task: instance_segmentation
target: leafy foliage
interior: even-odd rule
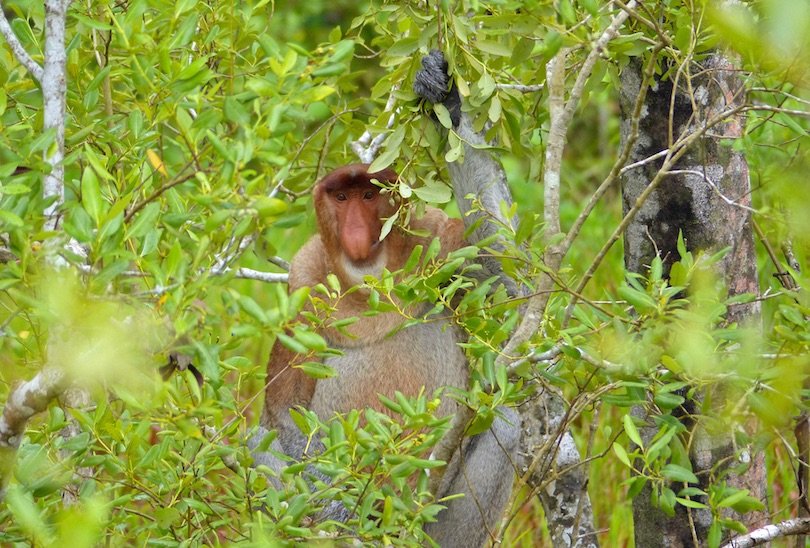
[[[534,290],[539,275],[553,275],[561,288],[573,287],[621,217],[615,191],[598,204],[559,273],[543,265],[542,194],[538,188],[549,127],[544,90],[546,63],[562,48],[571,48],[570,90],[583,58],[615,14],[596,0],[410,3],[314,1],[287,6],[265,0],[226,2],[72,2],[68,16],[68,96],[65,195],[60,232],[43,230],[43,152],[53,146],[54,134],[43,131],[41,90],[3,44],[0,52],[0,247],[9,254],[0,265],[0,399],[45,365],[69,367],[96,389],[93,408],[64,411],[56,405],[28,428],[0,514],[0,542],[43,545],[253,543],[348,539],[397,544],[427,541],[421,529],[441,508],[426,490],[430,449],[448,426],[432,394],[384,402],[391,416],[365,410],[330,419],[298,412],[299,427],[326,450],[272,478],[250,467],[245,441],[252,433],[264,390],[263,366],[272,339],[312,358],[301,367],[316,378],[335,374],[319,359],[331,351],[312,327],[330,320],[324,293],[345,294],[337,284],[287,294],[283,285],[238,279],[239,267],[275,272],[314,231],[307,192],[326,168],[356,160],[351,145],[367,130],[384,138],[374,167],[395,166],[402,176],[394,191],[413,204],[402,216],[418,215],[426,202],[453,211],[445,163],[462,159],[463,144],[454,132],[444,141],[431,117],[448,126],[447,109],[425,114],[409,87],[422,54],[439,45],[450,61],[467,112],[508,171],[520,223],[500,257],[505,271]],[[711,508],[710,545],[741,526],[723,510],[750,511],[760,503],[726,482],[727,467],[718,463],[710,478],[696,477],[687,455],[699,437],[721,432],[769,454],[775,514],[787,517],[793,483],[784,433],[791,417],[803,412],[810,336],[807,268],[790,271],[799,288],[784,289],[762,254],[762,327],[728,324],[727,312],[753,295],[731,296],[716,274],[720,254],[691,253],[681,241],[680,258],[666,280],[658,258],[646,273],[624,276],[618,252],[612,252],[566,323],[567,292],[551,296],[542,330],[522,349],[528,357],[560,344],[563,355],[553,363],[523,362],[512,372],[493,363],[519,319],[519,308],[492,279],[478,281],[471,257],[495,252],[486,241],[439,261],[434,247],[399,273],[368,281],[371,312],[400,311],[406,325],[448,314],[471,335],[464,347],[474,369],[472,386],[452,395],[478,411],[472,434],[489,426],[499,405],[515,405],[544,387],[562,393],[583,455],[605,455],[591,466],[589,488],[606,545],[628,544],[629,500],[647,483],[663,510]],[[691,2],[643,3],[597,62],[570,132],[563,169],[562,225],[569,227],[617,157],[619,117],[616,104],[621,70],[634,59],[648,59],[659,39],[667,44],[655,62],[656,77],[674,80],[718,44],[729,43],[740,51],[749,77],[750,103],[774,108],[749,111],[745,136],[731,145],[745,152],[751,170],[757,221],[771,240],[792,243],[799,264],[807,265],[807,118],[796,113],[807,106],[808,13],[801,0],[770,0],[723,11]],[[43,2],[11,0],[2,3],[16,35],[39,62],[43,58]],[[543,537],[535,509],[519,499],[506,540],[530,546]],[[160,383],[153,371],[173,349],[189,354],[206,379],[201,386],[188,370]],[[64,259],[78,275],[50,273],[42,257],[71,238],[89,252],[86,259],[66,249]],[[353,512],[346,524],[316,519],[335,500]],[[410,316],[406,304],[418,301],[438,303],[424,315]],[[636,406],[653,411],[654,421],[642,422],[629,411]],[[72,418],[81,433],[68,439],[59,434]],[[77,490],[79,505],[62,505],[60,494]],[[310,325],[294,322],[303,309]],[[514,85],[541,86],[528,94]],[[682,419],[701,425],[689,431]],[[747,464],[735,453],[734,467]]]

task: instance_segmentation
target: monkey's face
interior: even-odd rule
[[[326,191],[326,199],[336,221],[336,229],[341,249],[348,259],[355,263],[363,263],[376,257],[379,252],[381,245],[379,238],[382,226],[380,215],[380,202],[385,200],[380,196],[379,188],[369,183],[365,183]]]
[[[330,253],[337,252],[349,263],[360,268],[378,262],[385,245],[380,239],[383,219],[395,213],[395,207],[372,181],[391,182],[396,181],[396,174],[389,170],[378,173],[368,173],[366,165],[353,165],[340,168],[327,176],[317,185],[315,192],[315,202],[321,236]]]

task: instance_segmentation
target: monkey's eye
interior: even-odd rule
[[[346,194],[341,192],[336,195],[336,199],[339,201],[346,201],[347,197]]]
[[[374,198],[375,194],[373,191],[366,191],[363,197],[366,200],[370,200]]]

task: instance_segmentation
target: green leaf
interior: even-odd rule
[[[295,409],[290,409],[289,411],[291,418],[300,431],[306,435],[310,434],[312,430],[310,426],[309,421],[303,414]]]
[[[512,51],[511,47],[501,43],[485,40],[477,40],[475,43],[476,48],[483,52],[493,55],[505,57],[511,56]]]
[[[85,159],[87,160],[95,171],[95,174],[108,181],[114,180],[113,176],[108,172],[105,165],[92,148],[86,144],[83,150]]]
[[[337,376],[337,373],[335,369],[320,362],[309,361],[295,366],[295,368],[299,369],[309,376],[316,379],[322,379],[331,378]]]
[[[731,495],[725,498],[716,505],[721,508],[724,507],[731,507],[747,498],[749,494],[749,491],[745,489],[740,489],[734,491]]]
[[[369,172],[378,172],[390,166],[398,157],[400,152],[399,148],[393,148],[391,149],[387,149],[376,158],[370,165],[368,169]]]
[[[613,443],[612,448],[614,452],[621,462],[627,466],[627,467],[633,469],[627,452],[623,446],[618,443]]]
[[[657,393],[654,397],[655,404],[664,411],[669,411],[676,408],[685,402],[685,398],[677,394],[667,392],[665,393]]]
[[[353,54],[355,46],[355,41],[347,39],[339,41],[333,48],[333,52],[328,61],[332,63],[340,63],[348,60]]]
[[[379,236],[380,241],[384,240],[390,232],[392,228],[397,219],[397,215],[393,215],[386,219],[381,229],[380,238]]]
[[[624,429],[630,440],[634,442],[637,446],[643,449],[644,446],[640,435],[634,423],[631,415],[625,414],[623,418]]]
[[[241,308],[250,316],[263,325],[269,324],[269,319],[264,309],[253,299],[246,295],[239,295],[238,302]]]
[[[180,15],[181,15],[194,8],[197,4],[197,0],[178,0],[174,5],[174,11],[173,18],[178,19]]]
[[[445,155],[445,162],[452,163],[458,161],[462,156],[463,150],[463,146],[461,142],[458,142],[456,145],[449,149]]]
[[[276,87],[267,80],[263,78],[252,78],[246,82],[245,87],[260,97],[270,97],[275,96],[277,92]]]
[[[484,72],[478,82],[478,86],[480,91],[480,98],[485,99],[489,98],[495,90],[495,81],[489,73]]]
[[[441,204],[449,202],[452,197],[452,191],[448,186],[437,181],[429,181],[425,186],[413,188],[413,193],[422,200],[429,203],[436,204]]]
[[[90,166],[85,166],[81,181],[82,203],[84,208],[93,220],[96,226],[99,226],[103,208],[102,202],[103,202],[99,185],[98,180],[94,171]]]
[[[128,233],[132,237],[139,238],[145,235],[155,227],[160,213],[160,204],[153,202],[144,207],[142,211],[137,215],[134,222],[129,227]]]
[[[450,130],[453,126],[449,111],[444,104],[438,103],[433,105],[433,110],[442,126]]]
[[[675,464],[670,463],[665,465],[662,471],[663,476],[671,481],[693,483],[698,483],[698,479],[691,470]]]
[[[70,211],[66,218],[63,226],[66,232],[80,243],[90,243],[93,239],[93,221],[82,207],[73,207]],[[0,210],[0,215],[3,213]]]
[[[419,46],[419,36],[414,36],[412,37],[407,37],[399,40],[386,50],[386,55],[392,57],[402,57],[409,56],[415,52]]]
[[[680,504],[685,507],[697,509],[704,509],[709,507],[707,505],[693,500],[680,497],[676,497],[676,501]]]
[[[307,354],[307,348],[299,341],[281,332],[277,334],[278,340],[286,347],[296,353],[301,354]]]
[[[498,97],[494,96],[490,102],[490,106],[488,110],[488,116],[489,120],[493,123],[497,123],[500,119],[502,110],[501,103]]]
[[[649,295],[626,285],[624,285],[619,287],[618,292],[621,297],[631,304],[636,311],[641,314],[650,313],[656,309],[656,301]]]
[[[170,528],[173,524],[181,521],[181,514],[177,508],[165,506],[155,509],[154,514],[153,514],[157,524],[164,529]]]
[[[226,97],[224,103],[223,110],[226,119],[235,123],[241,127],[249,127],[251,120],[250,116],[239,100],[231,96],[232,97]]]
[[[667,487],[663,487],[661,491],[661,495],[659,499],[659,503],[662,510],[669,516],[673,516],[676,502],[676,496],[673,490]]]
[[[495,413],[491,411],[487,413],[483,413],[479,412],[475,417],[465,433],[471,436],[479,434],[489,429],[494,421],[495,417]]]
[[[313,331],[296,328],[294,330],[295,338],[303,344],[308,349],[320,352],[327,350],[328,346],[324,338],[317,333]]]
[[[716,520],[714,520],[711,525],[707,537],[707,541],[709,548],[716,548],[719,546],[722,539],[723,531],[720,523]]]
[[[214,132],[210,130],[206,130],[206,135],[208,139],[218,154],[231,163],[235,162],[231,153],[231,152]]]
[[[0,188],[0,194],[5,195],[16,195],[27,194],[31,191],[30,187],[24,184],[20,183],[5,183]]]
[[[10,211],[6,210],[0,210],[0,223],[1,223],[12,228],[20,228],[24,226],[24,221],[16,214]]]

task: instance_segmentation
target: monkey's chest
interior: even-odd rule
[[[466,387],[468,373],[466,361],[462,351],[457,345],[457,332],[449,326],[440,322],[433,322],[410,327],[371,345],[343,349],[344,355],[328,359],[326,363],[337,371],[337,377],[318,381],[310,407],[323,419],[330,418],[335,412],[344,413],[352,409],[371,407],[384,411],[378,396],[382,394],[392,399],[396,390],[410,396],[416,395],[423,386],[429,396],[436,388],[445,386]],[[450,403],[445,397],[439,414],[451,413]]]

